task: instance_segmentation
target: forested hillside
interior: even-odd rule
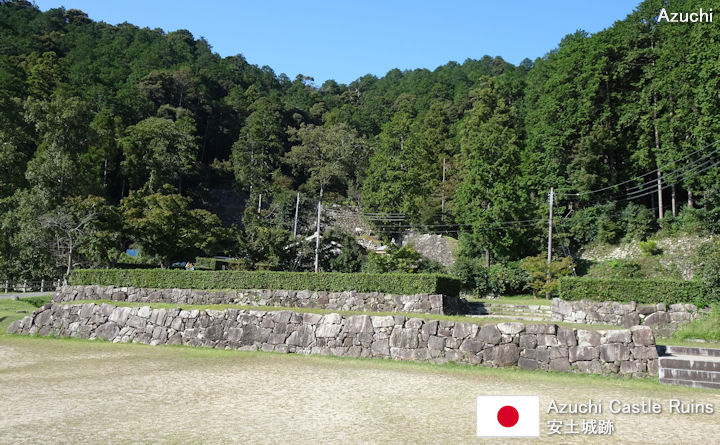
[[[546,249],[548,193],[554,187],[557,256],[565,256],[588,243],[643,239],[662,226],[688,222],[711,232],[720,230],[720,187],[717,164],[720,157],[720,28],[715,24],[656,23],[660,9],[687,11],[713,7],[710,1],[646,0],[630,16],[593,36],[581,31],[567,36],[544,57],[515,66],[498,57],[452,62],[435,69],[393,70],[380,78],[368,74],[345,86],[331,80],[316,86],[310,74],[290,79],[266,66],[258,67],[240,55],[223,58],[212,52],[211,43],[184,30],[170,31],[96,22],[81,11],[59,8],[43,12],[24,0],[0,0],[0,277],[54,277],[76,266],[105,267],[130,260],[124,250],[137,247],[144,258],[167,267],[173,261],[218,255],[241,258],[247,268],[310,270],[314,244],[291,240],[298,191],[301,203],[298,234],[312,235],[317,201],[357,206],[383,237],[412,228],[459,237],[461,256],[511,262]],[[324,236],[323,270],[360,271],[362,252],[349,235],[335,231]],[[239,225],[222,213],[221,198],[232,192],[245,208]]]

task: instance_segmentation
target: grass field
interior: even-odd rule
[[[435,365],[369,360],[228,351],[183,347],[158,347],[79,340],[37,338],[0,335],[0,443],[433,443],[503,443],[495,438],[484,441],[475,437],[475,396],[483,394],[536,394],[541,396],[541,439],[532,443],[678,443],[705,442],[716,435],[717,415],[611,415],[589,417],[615,420],[615,433],[611,436],[547,436],[547,420],[580,420],[589,416],[549,414],[544,412],[552,398],[561,403],[618,399],[627,402],[638,402],[651,398],[666,405],[671,398],[720,404],[720,395],[716,392],[664,386],[651,379],[638,380],[451,365]],[[506,443],[525,443],[508,439]]]

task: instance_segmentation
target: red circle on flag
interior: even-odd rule
[[[517,410],[512,406],[504,406],[498,410],[497,417],[498,422],[504,427],[512,427],[516,425],[519,419],[519,414]]]

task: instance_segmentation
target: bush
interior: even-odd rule
[[[487,269],[487,285],[489,293],[496,296],[507,295],[517,295],[527,292],[530,288],[531,276],[524,270],[512,264],[502,265],[504,264],[496,264]]]
[[[248,270],[252,267],[246,261],[242,259],[220,258],[198,257],[195,263],[195,268],[199,270]]]
[[[567,277],[559,280],[559,297],[565,300],[577,300],[586,299],[596,301],[610,301],[625,302],[634,301],[639,304],[660,303],[670,304],[681,303],[691,303],[700,307],[704,307],[713,303],[713,299],[707,292],[702,283],[696,281],[649,279],[614,279],[592,278],[573,278]]]
[[[453,266],[452,271],[453,275],[459,279],[462,285],[463,290],[468,291],[480,296],[484,296],[489,293],[488,278],[488,268],[487,270],[477,258],[459,257]]]
[[[521,265],[522,269],[526,271],[530,277],[530,282],[529,284],[533,291],[533,296],[537,297],[538,294],[544,293],[547,298],[558,289],[558,279],[571,274],[574,267],[571,257],[566,257],[560,260],[553,261],[548,265],[544,253],[533,257],[528,257],[522,260]]]
[[[641,265],[638,263],[630,260],[618,259],[613,259],[594,264],[588,268],[587,274],[591,278],[604,278],[621,279],[638,278],[641,274]]]
[[[222,289],[270,289],[328,291],[338,292],[354,290],[360,292],[383,292],[395,294],[414,294],[423,293],[453,295],[458,295],[461,285],[459,280],[451,276],[435,274],[351,274],[327,272],[316,273],[306,272],[236,271],[195,271],[160,269],[79,269],[72,272],[70,280],[71,285],[93,285],[153,288]]]
[[[641,252],[642,256],[649,257],[661,253],[661,250],[657,246],[657,242],[653,240],[648,240],[646,241],[641,241],[638,246]]]

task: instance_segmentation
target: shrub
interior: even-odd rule
[[[328,272],[315,273],[307,272],[237,271],[195,271],[160,269],[79,269],[72,272],[70,279],[71,285],[127,286],[149,288],[227,289],[271,289],[329,291],[337,292],[354,290],[360,292],[383,292],[395,294],[415,294],[422,293],[458,295],[461,285],[459,280],[451,276],[436,274],[352,274]]]
[[[464,290],[472,292],[483,297],[489,293],[488,280],[488,268],[487,270],[477,258],[459,257],[453,266],[452,271],[453,275],[457,277],[460,281]]]
[[[647,257],[655,255],[661,253],[657,246],[657,242],[653,240],[649,240],[645,241],[641,241],[638,246],[643,256]]]
[[[641,273],[641,265],[633,261],[621,259],[614,259],[597,263],[590,266],[587,272],[587,275],[592,278],[608,278],[619,279],[638,278]]]
[[[625,302],[634,301],[641,304],[662,302],[666,304],[685,303],[691,303],[701,307],[707,306],[713,302],[702,283],[696,281],[649,279],[614,279],[592,278],[575,278],[567,277],[559,280],[559,297],[565,300],[577,300],[586,299],[596,301],[610,301]]]
[[[195,268],[199,270],[249,270],[250,268],[246,261],[242,259],[220,258],[198,257],[195,263]]]
[[[559,261],[553,261],[548,265],[546,259],[543,253],[533,257],[527,257],[522,261],[521,266],[530,276],[530,287],[532,288],[534,297],[543,292],[548,298],[551,293],[556,291],[559,278],[571,274],[574,266],[570,257],[566,257]]]
[[[511,264],[496,264],[487,269],[487,285],[489,293],[497,296],[506,295],[515,295],[524,293],[530,289],[531,276],[526,271],[515,265]]]

